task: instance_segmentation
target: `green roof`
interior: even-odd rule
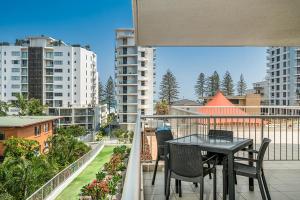
[[[3,116],[5,117],[0,117],[0,127],[23,127],[35,124],[53,120],[60,118],[62,118],[58,116]]]

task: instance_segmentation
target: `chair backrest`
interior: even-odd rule
[[[176,174],[185,177],[189,177],[189,178],[201,176],[203,175],[203,166],[201,150],[198,146],[194,145],[185,144],[177,143],[170,143],[169,146],[169,169]]]
[[[209,129],[208,136],[217,136],[224,137],[230,139],[234,138],[233,137],[233,131],[223,130],[217,130],[211,129],[210,131]]]
[[[157,151],[158,155],[162,156],[163,154],[164,156],[164,150],[165,142],[169,140],[172,140],[173,139],[173,135],[170,129],[157,129],[155,133],[157,142]]]
[[[258,162],[257,160],[257,171],[259,172],[261,170],[263,163],[263,161],[266,150],[268,147],[271,141],[272,140],[268,138],[264,138],[260,147],[257,158]]]

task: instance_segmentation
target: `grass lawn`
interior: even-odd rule
[[[93,180],[94,178],[95,180],[95,175],[110,158],[112,154],[113,146],[107,146],[103,148],[103,149],[96,157],[79,175],[64,189],[56,199],[57,200],[78,200],[79,198],[78,194],[80,193],[80,188],[81,190],[82,186],[87,184]]]

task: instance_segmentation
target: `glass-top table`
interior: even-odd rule
[[[216,135],[216,136],[212,135],[198,134],[190,134],[192,135],[182,137],[167,141],[166,143],[180,143],[185,144],[198,145],[202,151],[208,151],[214,153],[219,153],[223,154],[227,156],[227,162],[223,162],[223,169],[226,171],[223,171],[223,199],[226,199],[227,188],[226,187],[228,181],[229,200],[235,200],[235,194],[234,171],[234,154],[248,146],[249,149],[253,149],[253,140],[251,139],[232,137],[228,137]],[[254,187],[253,178],[249,178],[249,190],[253,191]],[[249,158],[253,159],[253,153],[249,153]],[[168,154],[168,146],[167,144],[165,150]],[[253,165],[253,162],[249,161],[249,165]],[[165,173],[167,170],[165,168]],[[226,178],[228,174],[228,179]]]

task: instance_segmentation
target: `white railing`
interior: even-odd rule
[[[141,183],[141,176],[140,172],[141,168],[141,157],[140,159],[141,153],[140,155],[141,149],[141,127],[140,112],[137,116],[137,117],[134,135],[131,151],[127,168],[126,176],[123,189],[122,198],[124,200],[138,200],[140,199]]]
[[[60,172],[46,183],[29,197],[28,196],[27,200],[42,200],[47,199],[48,196],[58,187],[62,184],[81,167],[91,159],[99,152],[99,150],[103,145],[103,143],[98,143],[96,147],[84,155],[76,161],[70,165]]]

